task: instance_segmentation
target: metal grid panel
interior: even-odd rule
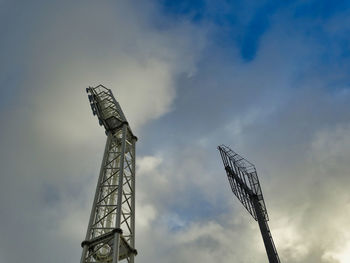
[[[257,174],[256,170],[254,165],[244,158],[230,149],[230,148],[224,145],[219,145],[218,149],[221,155],[231,188],[233,192],[246,209],[252,215],[255,220],[257,220],[257,217],[252,200],[252,196],[253,197],[257,198],[260,204],[266,221],[269,220],[266,208]]]
[[[270,263],[281,263],[267,222],[268,218],[267,212],[255,166],[248,161],[234,152],[228,147],[221,144],[218,148],[221,155],[227,176],[233,192],[248,211],[258,223],[262,235],[268,258]]]
[[[102,85],[98,85],[97,87],[90,87],[86,89],[90,103],[91,108],[94,115],[97,115],[99,122],[99,124],[104,126],[107,131],[114,131],[119,128],[123,123],[127,121],[123,112],[119,104],[114,97],[111,91]],[[130,132],[131,130],[129,126]]]

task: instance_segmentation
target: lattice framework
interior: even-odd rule
[[[133,134],[123,113],[118,102],[115,99],[111,91],[100,84],[98,87],[90,87],[86,90],[89,94],[90,104],[94,115],[97,115],[100,125],[104,125],[107,136],[107,139],[99,176],[85,240],[82,243],[83,250],[81,259],[81,263],[99,262],[104,263],[116,263],[124,259],[131,263],[134,263],[134,257],[137,253],[135,246],[135,154],[135,146],[137,138]]]

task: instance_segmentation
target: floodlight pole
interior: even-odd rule
[[[256,211],[257,219],[265,247],[269,261],[271,263],[278,263],[280,262],[272,237],[267,221],[264,218],[260,203],[256,197],[253,197],[253,203],[255,211]]]
[[[267,221],[269,220],[259,181],[258,179],[256,170],[254,165],[233,151],[228,147],[224,145],[217,146],[218,147],[226,172],[232,191],[247,210],[253,217],[258,222],[261,233],[267,254],[270,263],[281,263],[273,241],[272,236]]]
[[[90,104],[94,115],[97,115],[100,125],[104,126],[107,139],[99,176],[85,239],[82,243],[83,250],[80,263],[116,263],[125,259],[129,263],[134,263],[134,258],[137,253],[135,245],[135,146],[137,139],[133,134],[123,113],[119,104],[115,99],[111,91],[100,84],[99,86],[86,88],[89,95]]]

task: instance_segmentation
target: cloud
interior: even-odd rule
[[[9,87],[6,104],[11,106],[3,107],[0,116],[1,121],[6,124],[1,135],[2,174],[1,179],[1,207],[9,213],[5,223],[6,227],[2,227],[0,245],[4,262],[18,262],[24,255],[36,262],[78,261],[81,251],[79,244],[84,237],[96,178],[105,138],[104,133],[91,113],[85,91],[86,86],[102,83],[113,90],[136,134],[148,123],[170,111],[176,96],[175,79],[180,74],[192,74],[199,49],[193,49],[193,35],[204,38],[204,32],[186,23],[171,26],[162,32],[153,28],[152,19],[163,20],[153,4],[138,3],[137,7],[128,1],[99,3],[82,1],[73,3],[63,1],[49,5],[38,2],[32,3],[31,9],[37,8],[37,12],[21,30],[27,15],[17,4],[4,3],[10,14],[20,12],[20,22],[14,23],[8,37],[15,45],[2,46],[9,55],[3,60],[8,62],[5,73],[15,70],[21,70],[18,82]],[[137,221],[140,227],[147,227],[158,211],[148,204],[139,208],[139,213],[144,216]],[[13,254],[12,247],[24,246],[23,253]],[[22,230],[23,237],[20,241],[11,229]],[[15,31],[30,35],[27,39]],[[54,249],[60,244],[61,250]],[[7,198],[15,192],[15,197]]]
[[[241,250],[230,247],[231,254],[227,258],[234,258],[239,262],[258,262],[256,258],[246,258],[241,251],[248,251],[249,244],[263,244],[257,228],[250,231],[248,226],[254,226],[256,222],[251,222],[239,231],[239,237],[232,235],[238,226],[223,224],[222,217],[228,220],[231,208],[235,217],[243,217],[245,212],[237,201],[231,204],[232,194],[224,191],[226,184],[217,182],[225,175],[215,152],[216,145],[224,141],[257,165],[271,221],[270,225],[282,262],[336,262],[342,253],[348,253],[339,244],[348,242],[347,234],[342,235],[336,226],[346,227],[348,195],[346,188],[350,183],[342,176],[348,174],[348,165],[342,161],[348,154],[347,137],[349,120],[346,91],[337,89],[334,80],[342,79],[344,69],[337,73],[337,67],[322,64],[319,59],[325,50],[316,39],[310,40],[298,31],[291,29],[287,35],[284,31],[288,20],[282,20],[281,24],[273,26],[262,38],[261,46],[254,61],[243,65],[240,60],[227,62],[217,49],[213,57],[206,57],[193,77],[179,81],[181,87],[192,88],[179,90],[178,107],[157,124],[167,135],[162,135],[163,142],[156,148],[165,152],[158,173],[168,179],[168,186],[161,187],[155,196],[147,195],[152,203],[161,208],[167,230],[163,230],[167,236],[192,234],[200,239],[201,234],[200,224],[205,228],[213,220],[236,240],[243,237]],[[182,261],[189,260],[185,247],[193,251],[201,251],[206,257],[197,256],[204,262],[214,261],[196,243],[196,238],[187,240],[179,238],[184,246],[179,248],[171,241]],[[215,247],[216,232],[203,237],[211,242],[198,241]],[[263,249],[252,248],[252,254],[266,261]],[[167,130],[170,119],[173,124]],[[157,182],[148,182],[153,186]],[[143,184],[146,190],[150,186]],[[338,253],[338,258],[331,253]],[[249,221],[249,216],[243,219]]]
[[[38,1],[21,7],[19,3],[2,3],[8,11],[1,21],[15,17],[0,46],[3,51],[0,81],[7,87],[0,99],[0,121],[4,124],[0,136],[0,159],[1,165],[0,206],[6,213],[0,232],[0,254],[4,262],[19,262],[25,256],[35,262],[78,261],[81,253],[80,243],[84,237],[105,139],[103,130],[91,114],[84,88],[101,83],[112,89],[139,140],[137,144],[137,221],[136,240],[139,262],[192,262],[194,258],[202,262],[263,262],[267,260],[258,226],[231,193],[216,146],[224,142],[256,165],[270,217],[270,228],[283,263],[314,262],[347,263],[350,233],[348,233],[349,196],[348,191],[350,117],[346,51],[340,43],[346,40],[347,26],[341,23],[345,15],[332,16],[320,22],[311,18],[293,17],[294,4],[288,11],[283,4],[269,19],[269,25],[259,34],[254,59],[243,62],[237,43],[227,44],[222,34],[229,32],[234,38],[259,10],[258,4],[237,4],[245,15],[231,16],[232,7],[224,10],[211,9],[221,15],[215,20],[214,14],[203,11],[203,20],[190,20],[186,14],[174,16],[165,12],[157,2],[127,1],[97,3],[92,1],[77,2],[63,1],[50,4]]]

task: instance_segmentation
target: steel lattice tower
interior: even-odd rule
[[[100,125],[104,126],[107,137],[103,158],[88,226],[85,240],[82,243],[83,251],[80,263],[100,262],[101,263],[116,263],[125,259],[130,263],[134,263],[134,257],[137,253],[135,246],[135,144],[137,139],[133,134],[119,104],[114,97],[111,90],[101,85],[94,87],[86,88],[93,113],[98,117]]]
[[[254,165],[233,151],[228,147],[224,145],[219,145],[218,149],[220,153],[232,191],[243,205],[253,217],[258,222],[268,257],[270,263],[281,263],[273,241],[272,236],[267,221],[269,220],[257,173]]]

